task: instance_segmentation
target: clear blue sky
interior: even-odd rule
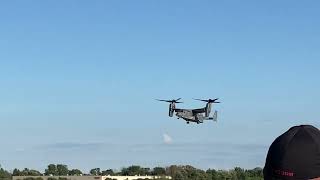
[[[319,127],[320,75],[320,14],[318,1],[270,1],[266,2],[248,1],[121,1],[0,1],[0,164],[7,169],[28,167],[43,170],[48,163],[64,163],[73,168],[88,170],[93,167],[118,168],[134,164],[153,167],[174,164],[189,164],[201,168],[232,168],[236,166],[251,168],[263,165],[268,147],[276,137],[293,125],[300,124],[312,124]],[[216,106],[219,113],[219,123],[208,122],[200,125],[190,124],[167,116],[167,104],[154,101],[155,98],[175,98],[182,97],[184,102],[180,107],[202,107],[202,102],[193,102],[192,98],[220,98],[223,103]],[[165,144],[163,138],[165,134],[172,138],[172,144]]]

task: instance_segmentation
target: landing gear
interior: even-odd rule
[[[199,121],[197,121],[197,124],[199,124]]]
[[[191,122],[187,121],[187,125],[188,124]]]

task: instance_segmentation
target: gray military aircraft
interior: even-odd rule
[[[156,100],[170,103],[169,106],[169,116],[172,118],[175,111],[177,113],[175,114],[178,119],[180,118],[184,119],[187,123],[188,125],[190,122],[194,122],[198,124],[204,122],[204,120],[210,120],[217,121],[217,111],[214,112],[213,116],[210,117],[211,110],[213,102],[214,103],[219,103],[221,102],[217,102],[218,98],[214,99],[202,100],[204,99],[194,99],[201,101],[206,102],[206,106],[204,108],[194,109],[180,109],[176,108],[176,104],[179,103],[183,103],[178,101],[182,98],[177,98],[179,99],[168,100],[164,100],[156,99]]]

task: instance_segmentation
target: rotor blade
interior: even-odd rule
[[[206,102],[209,100],[196,99],[193,99],[196,100]]]
[[[178,102],[178,100],[182,99],[180,98],[176,100],[166,100],[156,99],[156,100],[170,103],[184,103],[182,102]]]
[[[207,102],[210,103],[214,103],[217,99],[218,101],[217,97],[216,99],[208,99]]]
[[[166,102],[172,102],[168,100],[163,100],[157,99],[155,100]]]
[[[217,98],[213,99],[209,99],[207,100],[199,99],[195,99],[193,100],[197,100],[209,103],[219,103],[221,102],[217,102],[215,101],[219,99]]]
[[[178,101],[182,98],[179,98],[174,101]]]

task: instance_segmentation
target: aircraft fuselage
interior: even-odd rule
[[[179,111],[181,112],[176,112],[176,116],[179,118],[181,118],[188,122],[203,123],[203,121],[205,118],[203,114],[204,113],[201,113],[193,114],[192,110],[188,110],[184,109],[184,110]]]

